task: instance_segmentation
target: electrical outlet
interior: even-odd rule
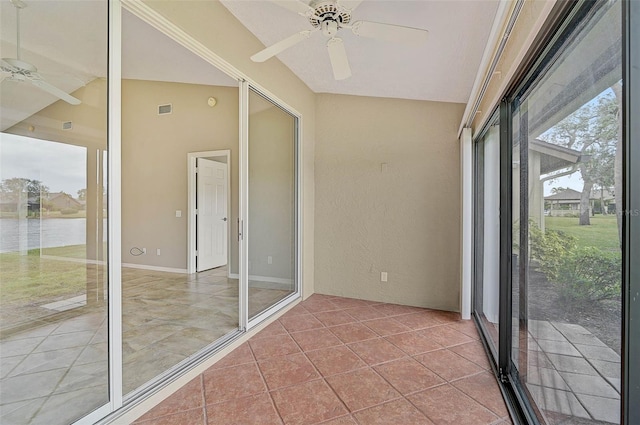
[[[271,265],[273,262],[272,256],[268,256],[267,259],[267,263]]]
[[[175,215],[176,218],[180,218],[182,215],[182,211],[180,210],[176,210]]]
[[[381,282],[387,282],[388,280],[388,276],[387,272],[381,272],[381,274],[380,278]]]
[[[157,256],[160,256],[161,254],[161,250],[158,248],[156,251]]]

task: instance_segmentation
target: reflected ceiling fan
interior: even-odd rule
[[[420,29],[383,23],[364,21],[356,21],[352,23],[352,13],[360,4],[363,0],[313,0],[309,5],[299,0],[270,0],[271,2],[308,19],[313,29],[299,32],[274,44],[255,54],[250,58],[255,62],[263,62],[310,37],[314,33],[320,30],[327,39],[327,47],[335,80],[341,80],[351,77],[351,70],[343,41],[335,35],[343,28],[349,29],[358,36],[408,44],[419,44],[425,42],[428,37],[428,31]]]
[[[27,6],[22,0],[10,0],[16,9],[17,34],[16,39],[17,50],[16,54],[16,58],[2,58],[0,64],[1,72],[11,74],[1,81],[7,80],[22,83],[29,83],[59,98],[72,105],[79,105],[81,101],[44,80],[41,75],[37,73],[37,68],[32,64],[22,61],[20,57],[20,11]]]

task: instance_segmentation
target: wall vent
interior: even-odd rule
[[[164,105],[159,105],[158,108],[158,115],[171,114],[172,112],[172,106],[171,104],[168,104]]]
[[[63,122],[62,127],[63,130],[71,130],[73,126],[72,122],[70,121],[66,122]]]

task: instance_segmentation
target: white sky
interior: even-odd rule
[[[568,176],[561,177],[557,179],[552,180],[544,182],[544,196],[548,196],[552,194],[551,189],[557,187],[570,188],[580,192],[582,191],[584,183],[582,179],[579,171],[576,172]]]
[[[77,198],[77,191],[86,187],[86,148],[5,133],[0,133],[0,180],[17,177],[39,180],[45,185],[49,187],[51,193],[63,191]]]

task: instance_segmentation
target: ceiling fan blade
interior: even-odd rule
[[[58,88],[50,84],[43,80],[39,79],[31,79],[30,82],[37,87],[63,100],[68,103],[73,105],[77,105],[82,104],[80,100],[70,95]]]
[[[333,38],[328,41],[327,46],[330,59],[333,71],[334,77],[337,80],[342,80],[348,78],[352,75],[346,52],[344,45],[343,40],[339,38]]]
[[[308,13],[313,12],[314,9],[307,4],[301,1],[297,0],[269,0],[273,3],[281,7],[298,14],[303,14],[303,15]]]
[[[251,60],[255,62],[263,62],[291,47],[308,38],[312,32],[312,31],[305,30],[295,34],[278,42],[251,56]]]
[[[342,0],[338,2],[341,6],[342,6],[352,11],[356,9],[362,2],[364,0]]]
[[[357,21],[350,27],[355,35],[394,42],[410,44],[418,44],[426,42],[428,35],[428,31],[426,30],[390,24],[379,23],[366,21]]]

